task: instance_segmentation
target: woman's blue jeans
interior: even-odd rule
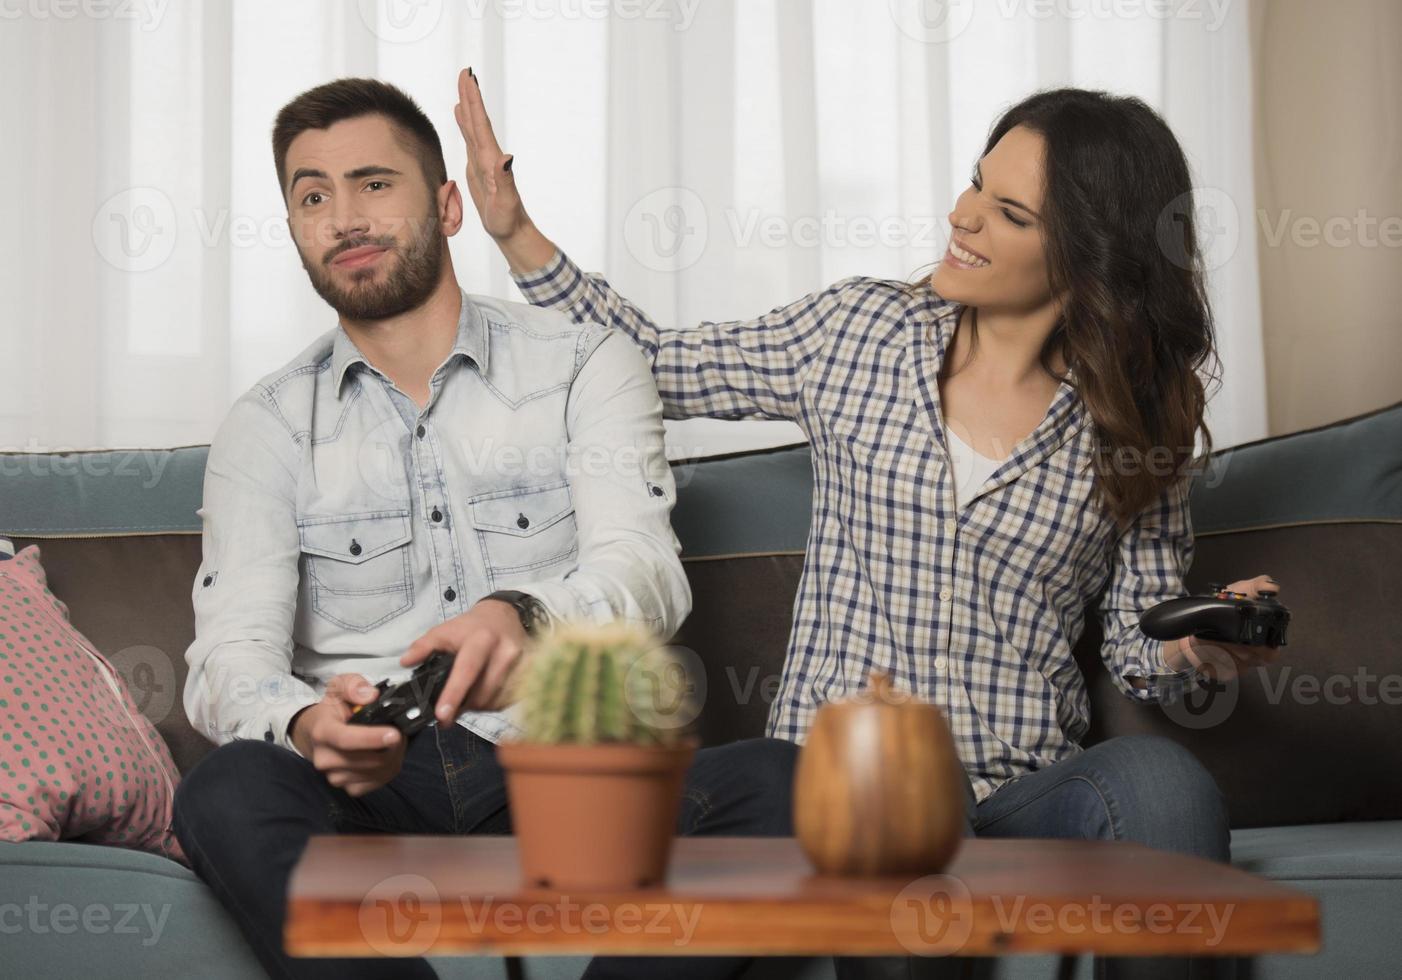
[[[1211,775],[1189,751],[1173,741],[1159,736],[1134,735],[1111,738],[1050,766],[1015,778],[978,805],[966,779],[966,837],[1020,837],[1134,841],[1161,850],[1226,863],[1230,861],[1228,816],[1222,795]],[[1236,961],[1230,958],[1205,957],[1146,957],[1100,958],[1095,963],[1095,976],[1107,980],[1227,980],[1235,975]],[[933,978],[986,975],[992,962],[951,957],[839,958],[838,978]]]

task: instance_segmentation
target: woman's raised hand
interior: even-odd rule
[[[469,193],[485,229],[499,247],[514,272],[527,273],[544,267],[556,253],[556,246],[540,233],[527,214],[521,200],[512,168],[513,156],[503,152],[496,138],[474,72],[469,68],[461,71],[458,80],[458,102],[453,110],[467,149],[466,181]]]
[[[470,196],[479,214],[484,228],[493,239],[499,241],[510,238],[529,223],[511,171],[512,157],[501,150],[483,102],[479,86],[472,69],[461,70],[458,80],[458,99],[454,113],[467,149],[466,180]]]

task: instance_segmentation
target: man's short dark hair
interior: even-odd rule
[[[288,149],[295,137],[307,130],[328,128],[337,122],[374,114],[384,116],[391,124],[402,143],[417,159],[429,187],[435,190],[448,180],[440,141],[437,132],[418,104],[398,87],[382,81],[366,78],[343,78],[313,88],[299,95],[279,111],[273,129],[273,149],[280,190],[285,198],[287,193],[285,162]]]

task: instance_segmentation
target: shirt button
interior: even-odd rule
[[[941,590],[938,597],[943,601],[948,601],[952,598],[953,590],[947,587]]]
[[[516,522],[518,527],[522,529],[525,529],[529,527],[530,523],[529,519],[523,514],[519,514]]]
[[[933,662],[933,665],[936,670],[944,670],[947,666],[948,663],[946,658],[942,656],[937,656]]]
[[[951,535],[955,534],[957,529],[957,520],[953,519],[946,519],[945,524],[945,531]]]
[[[354,556],[359,556],[362,552],[362,546],[357,541],[353,539],[349,546],[349,553]]]
[[[454,601],[456,597],[456,593],[454,589],[450,587],[444,593],[444,599],[450,602]]]
[[[416,433],[417,437],[421,439],[425,437],[426,433],[426,429],[424,425],[421,424],[417,426]]]
[[[431,517],[432,521],[437,522],[441,521],[443,516],[439,509],[435,508],[431,513]]]

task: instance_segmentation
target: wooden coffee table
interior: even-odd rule
[[[924,877],[830,878],[814,874],[793,838],[677,838],[667,887],[621,893],[565,895],[522,887],[513,837],[379,836],[313,836],[291,879],[284,941],[289,954],[302,956],[599,954],[913,955],[1050,953],[1110,955],[1312,953],[1320,948],[1318,901],[1307,894],[1234,868],[1123,842],[1016,839],[968,839],[945,874]]]

